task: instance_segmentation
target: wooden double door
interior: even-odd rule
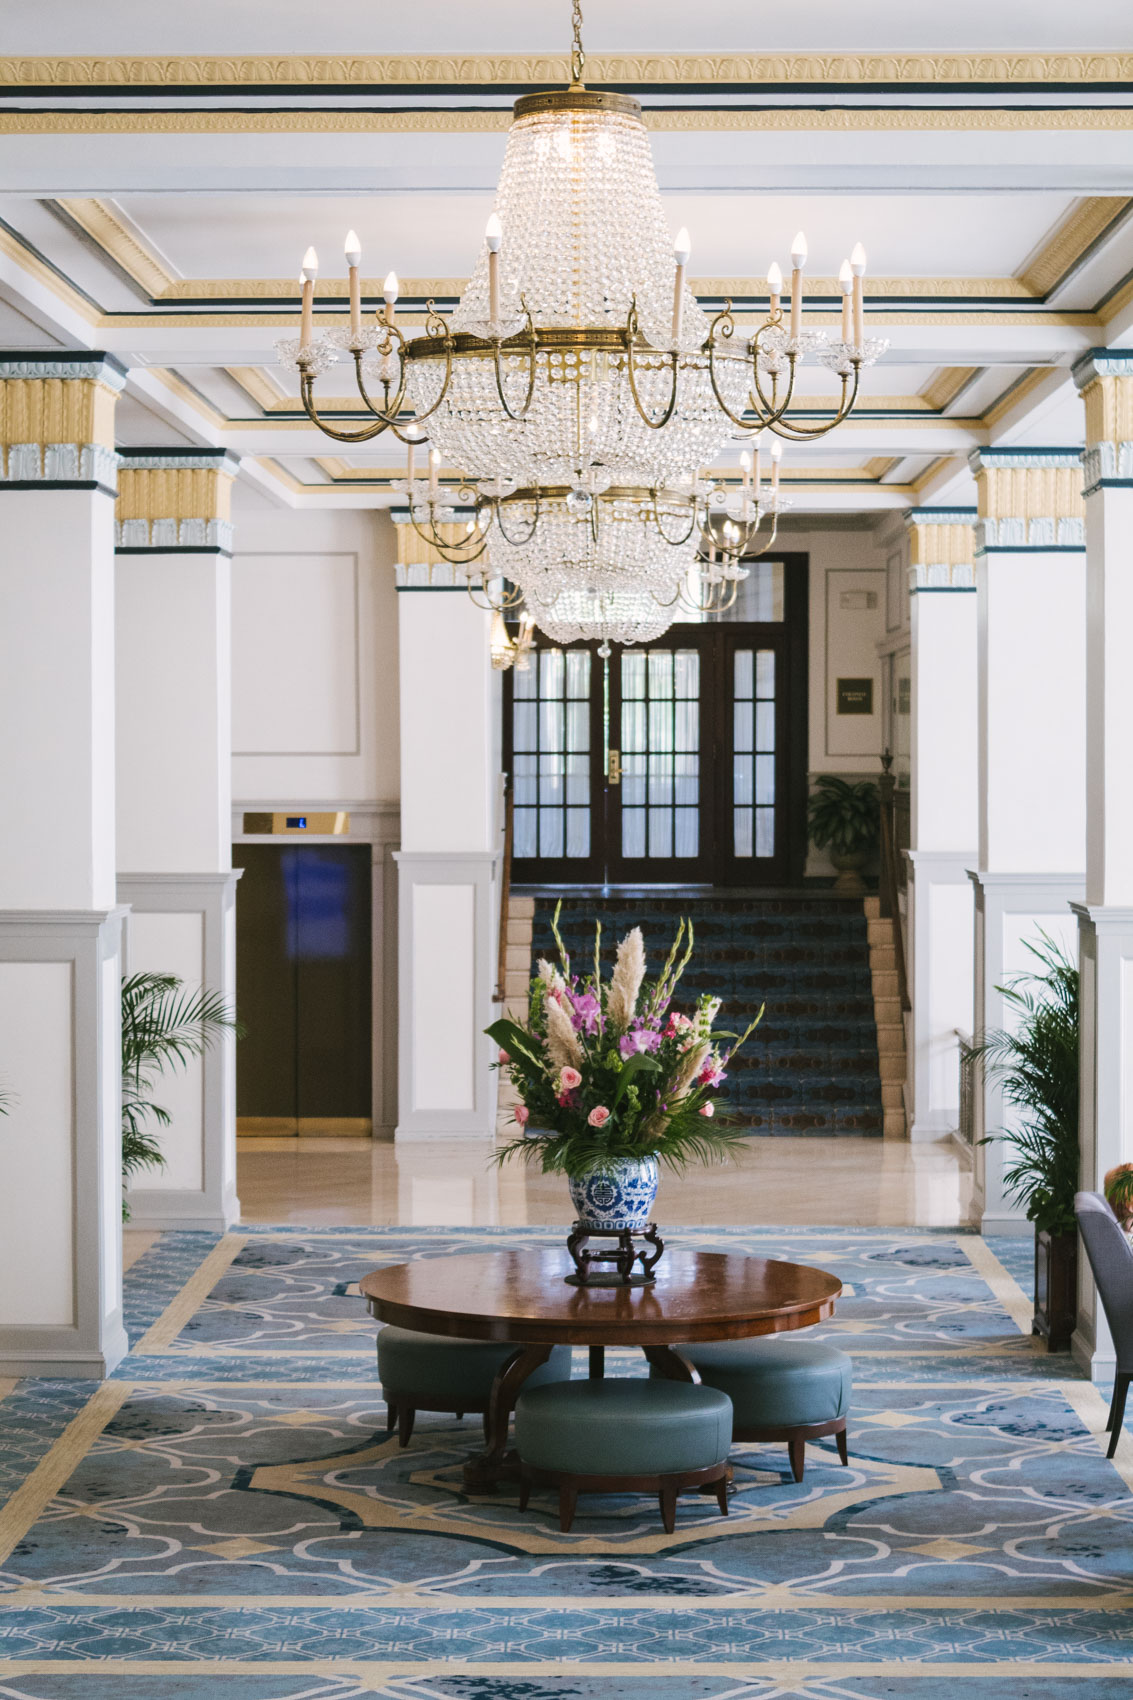
[[[514,796],[513,880],[541,884],[653,884],[786,885],[800,879],[805,852],[806,727],[806,601],[800,619],[789,618],[800,587],[777,602],[778,619],[673,626],[656,645],[615,648],[603,659],[594,645],[539,646],[526,671],[506,676],[505,762]]]

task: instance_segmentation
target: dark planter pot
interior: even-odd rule
[[[1035,1243],[1034,1314],[1032,1333],[1045,1339],[1050,1352],[1069,1352],[1076,1319],[1078,1236],[1076,1232],[1066,1232],[1054,1235],[1044,1230],[1036,1230]]]

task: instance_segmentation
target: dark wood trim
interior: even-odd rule
[[[805,1478],[805,1446],[807,1441],[831,1435],[835,1436],[840,1460],[843,1465],[848,1465],[847,1419],[842,1417],[822,1423],[789,1427],[750,1427],[733,1430],[733,1443],[766,1443],[787,1442],[794,1481],[800,1482]]]
[[[559,1487],[560,1532],[569,1532],[573,1522],[578,1494],[582,1492],[614,1493],[657,1492],[665,1533],[674,1534],[677,1495],[688,1490],[700,1491],[709,1484],[715,1484],[718,1507],[723,1516],[729,1515],[727,1492],[730,1468],[727,1460],[703,1469],[672,1474],[618,1475],[581,1475],[543,1470],[528,1465],[520,1461],[519,1510],[527,1510],[531,1486]]]

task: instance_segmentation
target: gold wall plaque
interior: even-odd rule
[[[873,688],[874,682],[872,678],[838,678],[836,682],[836,712],[840,715],[872,715],[874,711],[873,706]]]
[[[344,835],[350,832],[350,814],[346,811],[297,811],[290,812],[245,812],[243,819],[243,834],[248,835]]]

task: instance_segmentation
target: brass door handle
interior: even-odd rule
[[[607,777],[610,785],[619,785],[622,774],[621,754],[619,750],[611,749],[609,752]]]

